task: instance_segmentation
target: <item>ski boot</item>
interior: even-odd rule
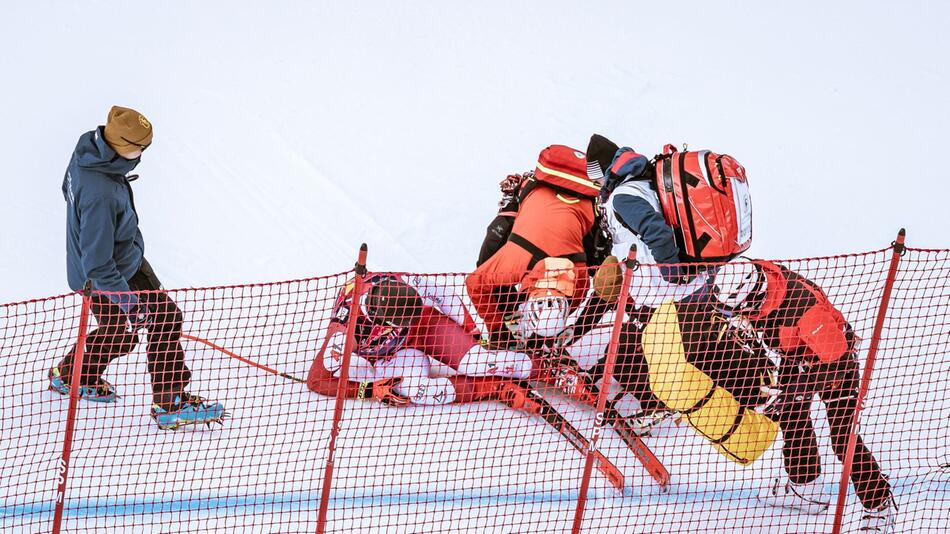
[[[570,357],[562,348],[560,351],[545,357],[543,366],[537,379],[541,383],[555,388],[569,398],[589,406],[595,406],[597,402],[598,391],[587,374],[581,371],[575,360]]]
[[[186,393],[182,393],[175,396],[173,401],[168,405],[164,407],[158,404],[153,404],[151,415],[161,429],[166,430],[176,430],[180,427],[197,424],[206,424],[210,429],[211,423],[217,423],[223,426],[223,421],[229,414],[220,403],[210,403],[200,397]]]
[[[768,489],[767,488],[757,497],[759,501],[772,506],[794,509],[810,515],[817,515],[826,511],[830,507],[831,496],[824,486],[816,479],[807,483],[797,484],[787,480],[783,485],[781,478],[776,478]]]
[[[79,399],[93,402],[106,403],[116,402],[117,397],[114,387],[109,383],[101,378],[99,378],[96,385],[92,386],[85,386],[81,385],[78,390]],[[69,377],[62,376],[59,366],[52,367],[48,373],[49,385],[49,390],[69,397],[70,391]]]
[[[889,496],[886,501],[876,508],[865,510],[858,531],[864,533],[891,533],[895,532],[897,507],[892,496]]]

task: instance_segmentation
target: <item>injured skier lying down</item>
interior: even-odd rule
[[[398,273],[372,273],[361,277],[359,287],[355,279],[348,282],[337,297],[329,326],[309,372],[307,383],[310,390],[323,395],[337,395],[352,300],[356,299],[357,307],[354,340],[346,384],[340,389],[345,398],[366,399],[399,406],[408,404],[433,405],[498,400],[514,408],[534,412],[536,407],[530,400],[523,380],[538,377],[541,366],[525,353],[508,350],[490,350],[478,342],[478,330],[460,295],[433,276]],[[432,359],[456,371],[456,376],[432,376]]]

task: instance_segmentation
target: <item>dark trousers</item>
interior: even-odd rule
[[[191,372],[184,362],[184,352],[180,342],[183,319],[182,312],[166,293],[159,291],[161,284],[145,259],[139,270],[128,282],[131,289],[137,293],[140,304],[147,306],[151,320],[147,335],[147,360],[151,381],[154,403],[167,405],[187,386],[191,378]],[[87,335],[80,381],[84,385],[95,385],[111,361],[131,353],[139,341],[138,333],[130,331],[127,315],[106,296],[93,294],[91,308],[98,326]],[[58,366],[68,384],[76,349],[75,345]]]
[[[643,323],[632,321],[623,323],[619,340],[617,360],[614,371],[614,378],[621,386],[624,394],[629,394],[636,398],[642,409],[648,411],[665,407],[650,388],[648,364],[641,346],[642,327]],[[599,380],[603,372],[604,358],[590,371],[595,380]],[[636,316],[635,319],[648,319],[648,316]]]
[[[782,429],[784,441],[783,454],[785,468],[792,482],[803,483],[813,481],[821,474],[821,460],[816,435],[810,413],[811,402],[816,393],[825,406],[830,430],[832,448],[838,459],[843,462],[846,456],[851,422],[857,405],[857,395],[859,384],[858,364],[853,355],[847,355],[837,362],[822,364],[804,374],[796,365],[783,363],[779,380],[780,384],[794,384],[805,392],[802,399],[784,404],[776,417]],[[857,436],[851,478],[856,493],[864,506],[869,509],[879,507],[890,495],[890,485],[882,473],[878,463],[860,436]]]

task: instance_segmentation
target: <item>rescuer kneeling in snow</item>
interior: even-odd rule
[[[813,398],[816,394],[825,406],[831,434],[832,447],[838,459],[844,462],[859,388],[858,339],[852,327],[835,307],[817,284],[783,266],[763,260],[741,260],[719,267],[714,279],[713,294],[722,310],[732,316],[751,343],[769,351],[779,362],[776,398],[769,413],[781,426],[785,443],[783,448],[784,464],[789,479],[784,483],[778,478],[760,499],[771,504],[800,509],[808,513],[823,513],[830,504],[830,496],[825,493],[820,482],[821,460],[810,410]],[[862,518],[861,532],[892,532],[894,527],[896,507],[889,484],[874,455],[857,435],[851,478],[856,493],[866,510]]]

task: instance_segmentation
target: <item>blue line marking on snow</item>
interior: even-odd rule
[[[96,499],[68,500],[63,514],[70,517],[107,516],[172,513],[185,511],[208,512],[230,508],[240,508],[245,511],[319,509],[320,492],[303,492],[266,495],[223,496],[199,496],[185,499],[163,500],[155,497],[135,499]],[[514,504],[570,502],[577,499],[577,492],[538,492],[510,495],[487,493],[464,492],[443,492],[392,494],[346,495],[337,494],[331,496],[331,508],[338,508],[377,505],[449,505],[454,502],[463,502],[467,505],[475,504]],[[54,508],[53,502],[6,506],[0,506],[0,517],[18,516],[53,513]]]
[[[102,498],[68,499],[64,512],[67,517],[107,517],[184,512],[198,512],[212,514],[229,509],[240,508],[243,513],[273,511],[318,510],[320,497],[319,492],[287,492],[287,493],[222,496],[208,495],[174,499],[161,499],[157,497],[118,499]],[[470,491],[435,491],[428,493],[369,494],[354,492],[335,492],[331,497],[331,509],[359,507],[376,505],[433,506],[531,504],[545,504],[574,503],[577,499],[577,491],[540,491],[511,494]],[[675,487],[670,493],[661,494],[651,488],[641,489],[628,489],[622,497],[609,490],[590,491],[589,501],[619,500],[643,500],[647,504],[684,505],[706,502],[746,499],[754,499],[758,490],[740,489],[730,490],[712,489],[704,491],[688,486],[679,491]],[[0,519],[49,514],[54,512],[54,502],[13,504],[0,503]],[[894,484],[894,488],[899,495],[903,489],[919,491],[923,485],[929,492],[950,492],[950,480],[924,482],[909,480]],[[838,484],[829,484],[836,492]]]

